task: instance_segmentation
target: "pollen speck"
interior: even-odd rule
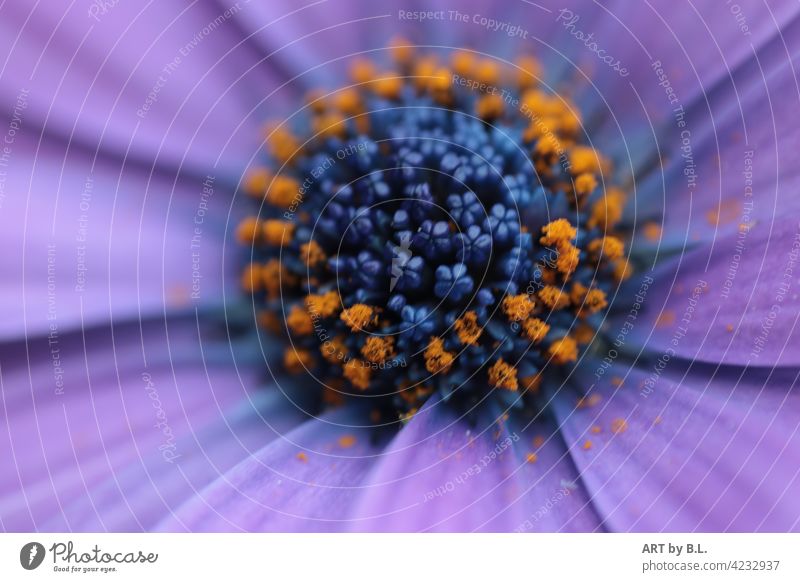
[[[342,435],[338,440],[338,444],[340,447],[345,449],[350,448],[356,444],[356,437],[351,435]]]
[[[571,337],[567,336],[554,341],[548,350],[548,353],[554,363],[560,365],[576,361],[578,354],[577,344]]]
[[[507,296],[502,303],[503,310],[510,321],[518,322],[526,319],[534,308],[535,304],[531,300],[528,294],[519,294],[521,295]]]
[[[341,312],[340,318],[352,331],[357,332],[363,331],[377,323],[377,317],[372,307],[362,304],[357,304]]]
[[[427,370],[432,374],[443,373],[448,371],[453,363],[454,357],[452,353],[444,350],[444,343],[442,339],[438,337],[432,337],[424,355]]]
[[[621,418],[617,418],[612,421],[611,425],[611,429],[612,433],[616,434],[620,434],[625,432],[628,428],[628,424],[625,420]]]

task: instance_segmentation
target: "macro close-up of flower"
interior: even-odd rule
[[[800,531],[800,329],[800,117],[800,85],[794,68],[800,59],[800,4],[793,1],[497,2],[418,2],[213,0],[141,2],[95,0],[81,3],[4,3],[0,8],[4,62],[0,68],[0,214],[4,253],[0,364],[0,528],[7,532],[788,532]]]

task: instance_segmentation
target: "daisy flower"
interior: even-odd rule
[[[641,3],[462,2],[458,5],[322,0],[302,4],[172,0],[142,5],[111,1],[57,7],[14,2],[2,6],[0,209],[5,256],[0,365],[1,427],[0,527],[7,531],[791,531],[798,529],[797,279],[800,239],[796,186],[798,6],[790,2],[651,2]]]

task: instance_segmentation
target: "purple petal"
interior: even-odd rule
[[[334,531],[344,528],[352,505],[362,492],[361,484],[381,447],[367,428],[357,426],[360,417],[351,410],[338,410],[306,422],[254,453],[217,479],[160,525],[163,530],[188,529],[194,531]]]
[[[627,338],[628,346],[645,346],[650,353],[666,353],[692,360],[754,366],[794,366],[800,363],[800,352],[794,348],[800,336],[797,323],[800,310],[795,299],[794,276],[800,251],[800,230],[795,220],[787,217],[769,225],[757,226],[747,236],[730,235],[718,240],[714,246],[697,250],[658,268]],[[608,332],[613,336],[630,322],[625,317],[610,320]]]
[[[251,386],[259,384],[250,369],[236,369],[228,356],[217,357],[211,344],[199,351],[196,321],[173,322],[167,339],[164,327],[143,323],[144,336],[139,336],[139,326],[119,327],[112,334],[105,328],[61,337],[52,345],[45,339],[5,350],[2,359],[2,415],[5,428],[0,434],[0,450],[9,463],[0,480],[0,515],[4,529],[15,531],[46,529],[142,529],[184,500],[190,486],[202,487],[204,475],[196,479],[192,469],[183,473],[183,458],[191,463],[204,443],[202,435],[194,444],[192,435],[208,426],[226,427],[230,412],[248,397],[242,384]],[[143,504],[126,498],[147,489],[153,503]],[[183,485],[182,498],[159,494],[176,483]],[[243,454],[233,445],[227,448],[231,455]],[[265,440],[274,433],[264,425]],[[213,456],[207,461],[214,470]]]
[[[596,529],[600,523],[582,490],[573,466],[559,438],[545,422],[537,422],[525,428],[515,422],[503,427],[489,422],[472,427],[437,398],[433,397],[396,437],[372,472],[355,515],[357,519],[352,526],[354,530],[415,532],[420,531],[584,531]],[[528,459],[528,453],[535,453],[537,457]]]
[[[579,375],[576,381],[591,388],[578,407],[567,389],[553,397],[554,407],[574,460],[605,525],[614,531],[795,531],[800,523],[800,502],[794,493],[799,483],[798,397],[792,393],[797,373],[724,370],[696,366],[684,376],[675,367],[659,375],[648,369],[628,369],[617,365],[606,370],[604,379],[595,382],[592,369]]]
[[[84,4],[49,6],[18,3],[3,6],[1,45],[6,56],[0,91],[4,103],[14,103],[21,88],[29,90],[23,125],[38,134],[100,149],[121,159],[143,160],[201,175],[207,173],[236,175],[254,152],[260,137],[251,128],[260,121],[252,116],[253,107],[266,96],[264,88],[276,85],[277,77],[269,66],[258,65],[261,55],[244,41],[230,13],[226,14],[224,6],[212,2],[186,3],[169,0],[144,5],[120,2],[98,14]],[[230,10],[246,12],[248,5]]]
[[[223,241],[233,229],[227,225],[230,187],[217,180],[211,180],[212,193],[205,195],[202,176],[178,180],[131,165],[107,164],[78,149],[66,150],[56,143],[39,147],[28,138],[18,138],[5,181],[6,195],[0,215],[0,240],[5,256],[0,292],[4,299],[0,308],[0,337],[7,338],[66,332],[82,326],[159,314],[166,309],[176,310],[222,303],[223,282],[239,282],[231,263],[223,267]]]

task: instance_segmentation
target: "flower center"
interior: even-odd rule
[[[268,165],[253,170],[245,181],[245,191],[260,203],[257,214],[241,223],[236,236],[251,249],[252,262],[243,270],[242,283],[257,305],[259,325],[285,340],[284,366],[290,374],[307,374],[327,404],[341,403],[347,397],[371,397],[377,417],[409,418],[433,392],[474,402],[491,395],[517,394],[523,402],[534,396],[545,372],[575,363],[581,350],[594,337],[614,285],[629,275],[623,242],[613,231],[620,220],[625,194],[609,185],[610,161],[579,141],[580,117],[572,103],[539,87],[534,59],[522,57],[515,66],[503,65],[462,50],[451,55],[449,65],[433,55],[420,55],[400,40],[392,49],[394,70],[379,71],[375,63],[360,58],[351,65],[353,84],[327,94],[319,92],[309,97],[306,136],[280,123],[268,132]]]

